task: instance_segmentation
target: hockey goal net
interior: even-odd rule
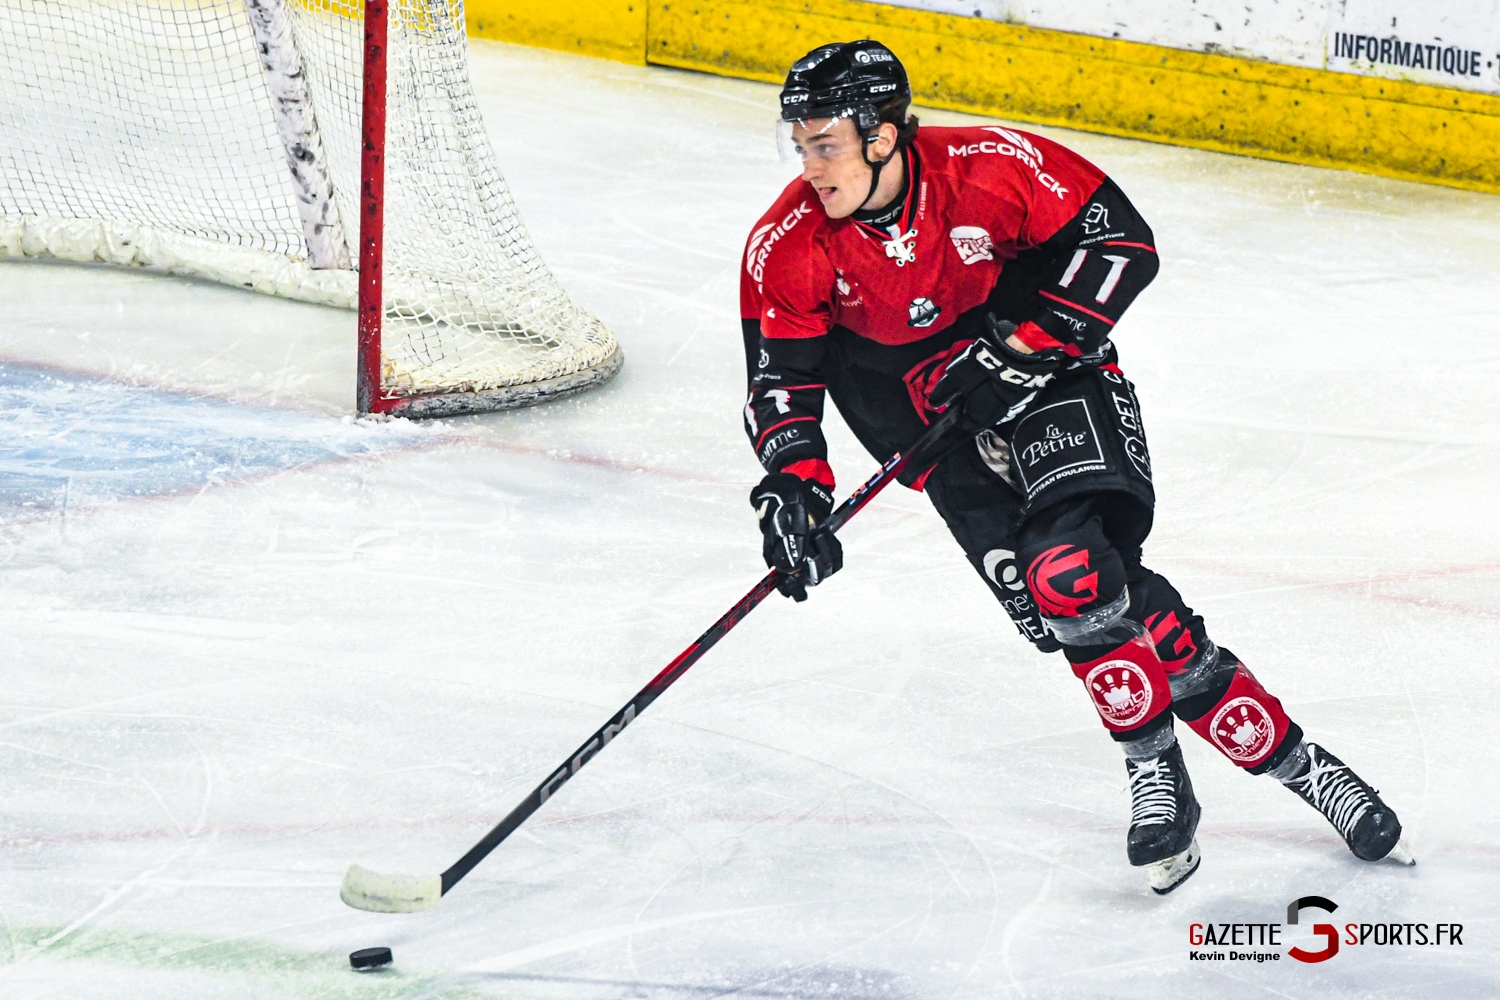
[[[422,416],[512,407],[579,391],[611,378],[623,358],[609,330],[569,298],[540,258],[514,206],[480,117],[469,77],[463,0],[0,0],[0,256],[120,263],[205,278],[280,296],[359,310],[360,410]]]

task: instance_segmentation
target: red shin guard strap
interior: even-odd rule
[[[1073,672],[1083,681],[1106,728],[1113,732],[1125,732],[1137,729],[1153,720],[1171,706],[1171,694],[1166,672],[1148,639],[1136,638],[1104,656],[1090,662],[1072,664]]]
[[[1211,710],[1187,725],[1237,765],[1249,769],[1264,761],[1281,742],[1292,725],[1279,700],[1267,692],[1241,661],[1226,692]]]

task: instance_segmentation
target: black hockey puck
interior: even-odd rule
[[[393,957],[391,949],[387,947],[376,947],[358,950],[350,954],[349,959],[352,968],[358,971],[371,971],[391,964]]]

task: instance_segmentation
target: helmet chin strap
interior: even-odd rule
[[[861,148],[862,158],[872,169],[872,180],[865,199],[863,199],[859,207],[863,209],[875,195],[883,168],[887,164],[897,155],[900,149],[893,149],[890,155],[879,161],[871,161],[868,156],[869,142],[865,142]]]

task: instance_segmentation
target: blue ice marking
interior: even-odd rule
[[[410,444],[430,432],[403,421],[376,424],[251,406],[8,363],[0,363],[0,522],[134,498],[173,494],[335,459],[377,453]]]

